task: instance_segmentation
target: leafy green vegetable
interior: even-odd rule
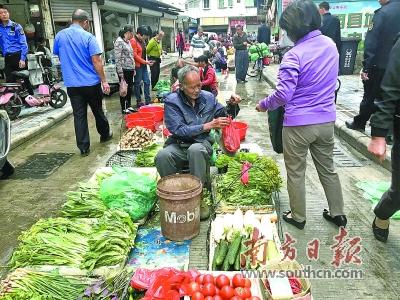
[[[7,278],[1,282],[0,291],[0,298],[6,300],[76,300],[83,292],[88,284],[90,284],[95,280],[79,277],[61,276],[54,272],[41,272],[25,269],[18,269],[7,276]]]
[[[135,165],[139,167],[153,167],[156,165],[155,164],[154,160],[159,150],[163,147],[157,144],[154,144],[141,150],[137,153],[135,160]]]
[[[215,161],[215,166],[218,168],[222,168],[228,166],[230,162],[234,161],[239,162],[243,162],[248,161],[246,162],[254,163],[259,159],[260,155],[256,153],[254,153],[248,152],[250,153],[243,152],[239,152],[234,155],[235,156],[230,156],[226,154],[220,154],[218,157],[216,163]]]
[[[60,266],[62,265],[90,270],[102,266],[112,266],[124,262],[129,251],[133,245],[137,229],[137,225],[132,222],[128,214],[123,212],[110,210],[105,213],[104,216],[98,219],[72,219],[62,218],[46,219],[40,220],[27,231],[23,232],[19,239],[21,243],[13,255],[8,265],[14,269],[19,267],[32,266],[42,266],[47,265]]]
[[[231,205],[241,205],[245,206],[260,205],[267,205],[272,204],[272,193],[279,190],[282,184],[282,178],[281,178],[278,166],[273,159],[263,156],[258,156],[258,159],[254,156],[245,156],[241,155],[239,159],[247,158],[245,159],[253,160],[252,166],[249,171],[249,185],[243,185],[240,180],[242,169],[241,171],[242,164],[236,161],[236,159],[229,162],[227,174],[221,176],[217,183],[217,200],[222,201]]]

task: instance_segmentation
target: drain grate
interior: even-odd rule
[[[135,167],[135,159],[137,152],[138,151],[132,150],[120,150],[114,154],[110,157],[106,164],[106,167],[118,166],[123,167]]]
[[[336,144],[333,151],[334,161],[336,166],[339,167],[363,167],[363,164],[351,154]]]
[[[15,174],[10,178],[15,179],[44,179],[48,177],[52,174],[75,154],[73,153],[63,153],[56,152],[52,153],[37,153],[27,158],[27,160],[22,164],[16,167]]]

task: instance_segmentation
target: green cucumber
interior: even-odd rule
[[[214,250],[214,254],[212,264],[212,271],[218,270],[217,269],[216,261],[219,251],[220,253],[220,248],[221,248],[220,244],[217,244],[216,248]]]
[[[236,257],[234,265],[234,269],[235,271],[239,271],[240,269],[240,251],[239,251]]]
[[[227,254],[228,260],[230,265],[234,265],[235,261],[239,251],[240,251],[240,247],[242,238],[241,236],[237,236],[232,242],[230,246]]]
[[[218,252],[217,253],[216,262],[216,266],[221,266],[223,263],[226,256],[228,252],[228,242],[225,240],[221,240],[219,244],[220,247]]]

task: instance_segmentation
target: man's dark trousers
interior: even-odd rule
[[[68,87],[67,90],[73,110],[75,131],[77,146],[81,151],[85,151],[89,149],[90,145],[90,141],[87,114],[87,108],[89,104],[95,118],[97,130],[101,137],[107,138],[110,133],[110,126],[102,108],[103,90],[102,92],[101,83],[93,86],[79,87]]]
[[[151,79],[151,84],[153,90],[155,86],[159,80],[160,73],[160,69],[161,59],[156,57],[149,57],[149,59],[154,61],[154,63],[151,67],[150,65]]]
[[[6,82],[11,83],[17,82],[16,81],[16,77],[11,73],[15,71],[20,71],[19,64],[21,55],[21,51],[18,51],[18,52],[7,54],[4,59],[5,64],[4,69],[4,74],[6,78]],[[25,85],[30,95],[34,94],[32,85],[31,85],[29,78],[25,80]]]
[[[391,154],[392,172],[392,179],[391,186],[387,192],[383,195],[380,201],[377,205],[374,210],[375,215],[380,219],[386,220],[390,218],[396,211],[400,210],[400,116],[396,116],[394,123],[394,142]]]
[[[362,100],[360,104],[360,109],[358,115],[354,117],[354,123],[355,127],[360,128],[365,128],[367,122],[370,118],[372,114],[376,111],[376,107],[374,103],[375,99],[381,99],[381,84],[385,71],[384,69],[373,68],[368,74],[369,80],[363,81],[364,87],[364,95]]]

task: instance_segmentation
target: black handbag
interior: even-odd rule
[[[281,106],[275,110],[272,111],[268,111],[268,120],[270,136],[271,141],[273,149],[277,154],[283,153],[283,145],[282,134],[283,126],[284,114],[285,112],[284,107]]]

